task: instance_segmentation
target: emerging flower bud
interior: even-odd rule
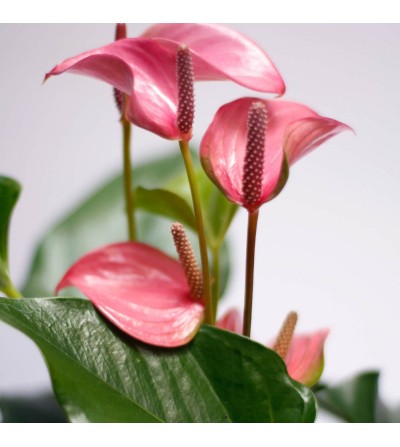
[[[296,312],[290,312],[287,316],[284,322],[280,331],[273,347],[273,349],[284,361],[290,348],[290,346],[296,325],[297,324],[298,316]]]
[[[248,126],[247,141],[243,169],[243,176],[242,193],[247,209],[259,203],[262,191],[262,187],[264,160],[265,136],[267,128],[268,115],[267,114],[267,109],[264,103],[260,102],[254,102],[251,106],[248,113]]]
[[[171,228],[171,231],[176,249],[179,256],[179,259],[184,271],[186,279],[190,289],[192,298],[197,299],[203,298],[203,292],[202,273],[197,263],[193,249],[182,224],[178,223],[174,223]]]
[[[177,72],[178,94],[178,102],[177,125],[179,131],[183,133],[186,141],[190,140],[192,134],[192,130],[194,118],[194,73],[192,60],[190,50],[185,46],[180,46],[177,51]]]

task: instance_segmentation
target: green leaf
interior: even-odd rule
[[[276,353],[247,338],[212,327],[203,326],[195,340],[185,347],[170,350],[151,347],[135,341],[108,324],[94,309],[89,301],[75,298],[16,300],[0,299],[0,318],[26,334],[36,342],[46,359],[56,395],[71,421],[120,422],[313,422],[316,410],[314,397],[310,390],[289,378],[284,363]]]
[[[49,393],[47,394],[39,395],[24,397],[26,396],[0,396],[0,422],[5,423],[58,423],[67,422],[67,419],[60,406],[53,395]]]
[[[117,176],[88,197],[71,212],[66,215],[56,226],[52,228],[38,244],[27,279],[23,288],[24,297],[45,296],[53,296],[56,285],[70,266],[82,256],[92,250],[107,244],[127,240],[127,226],[124,206],[123,181],[121,176]],[[178,175],[182,174],[184,166],[179,152],[167,157],[138,166],[133,170],[134,184],[147,188],[156,188],[161,186]],[[170,221],[139,211],[137,215],[138,235],[140,241],[151,244],[172,255],[176,255],[170,234]]]
[[[0,290],[8,294],[8,290],[13,289],[12,283],[9,277],[8,258],[8,240],[9,226],[13,210],[19,196],[21,188],[20,184],[11,178],[0,176]]]
[[[147,189],[140,187],[138,187],[135,192],[135,206],[148,212],[169,218],[179,222],[193,229],[196,228],[195,218],[192,209],[186,201],[186,200],[174,193],[163,189]]]
[[[378,401],[376,412],[376,422],[379,423],[400,423],[400,406],[398,405],[394,408],[385,404],[379,400]]]
[[[376,422],[376,412],[378,401],[378,386],[379,372],[375,371],[361,373],[335,386],[324,386],[317,394],[318,402],[321,407],[338,416],[348,422],[355,423],[369,423]]]

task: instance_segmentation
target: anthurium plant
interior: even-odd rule
[[[48,82],[63,82],[52,78],[67,72],[98,78],[113,87],[123,135],[123,164],[120,177],[105,186],[53,230],[40,242],[27,282],[20,292],[14,285],[8,269],[8,231],[12,213],[20,193],[20,184],[9,177],[0,177],[0,292],[0,319],[25,333],[37,344],[46,360],[56,397],[67,419],[72,422],[313,422],[316,417],[316,399],[310,388],[316,385],[322,373],[324,362],[323,346],[329,331],[324,327],[305,334],[295,332],[298,314],[290,309],[279,334],[266,334],[271,340],[266,344],[251,339],[251,329],[257,224],[261,206],[277,197],[284,187],[294,163],[322,145],[329,138],[351,128],[337,120],[320,115],[306,105],[280,99],[285,91],[284,80],[262,47],[226,26],[199,24],[161,24],[150,27],[142,36],[128,39],[125,24],[117,24],[115,42],[62,61],[44,76]],[[233,308],[221,316],[218,306],[228,280],[230,260],[226,233],[240,206],[248,213],[244,301],[242,309]],[[199,150],[188,146],[195,131],[195,103],[206,100],[193,94],[195,81],[226,80],[253,90],[254,94],[220,106],[202,139]],[[130,154],[131,126],[139,126],[162,138],[177,141],[176,152],[146,165],[132,166]],[[110,216],[116,228],[124,218],[124,235],[110,231]],[[170,232],[160,225],[160,218],[170,220]],[[88,220],[92,222],[90,236],[83,225]]]

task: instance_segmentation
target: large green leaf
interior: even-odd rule
[[[348,422],[355,423],[369,423],[376,422],[378,399],[378,386],[379,372],[375,371],[359,373],[354,377],[339,384],[334,386],[322,386],[320,390],[317,394],[319,404],[325,409]]]
[[[8,294],[9,290],[13,291],[13,286],[9,277],[8,260],[8,238],[9,228],[12,212],[19,196],[21,188],[19,183],[9,177],[0,176],[0,290]]]
[[[72,421],[121,422],[230,422],[312,422],[315,417],[315,400],[310,390],[290,379],[283,362],[277,354],[261,345],[243,337],[213,327],[203,326],[195,340],[187,346],[171,350],[150,347],[126,336],[110,325],[96,312],[89,301],[75,298],[44,298],[15,300],[0,299],[0,318],[26,334],[36,342],[46,359],[50,372],[54,389],[59,401]]]

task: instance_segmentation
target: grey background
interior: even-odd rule
[[[230,25],[248,35],[266,50],[280,71],[287,85],[285,99],[303,102],[323,115],[343,121],[354,128],[357,136],[347,133],[337,136],[294,166],[283,194],[261,210],[255,276],[254,337],[263,343],[272,339],[289,309],[300,313],[299,333],[325,327],[332,329],[326,347],[325,381],[339,381],[361,370],[377,368],[382,370],[381,392],[390,404],[400,402],[398,343],[400,333],[399,324],[399,184],[400,94],[399,25],[316,25],[242,24]],[[65,75],[41,85],[45,73],[63,59],[110,42],[114,34],[114,25],[0,25],[0,99],[0,172],[21,180],[24,190],[13,219],[10,244],[11,270],[17,284],[22,284],[37,239],[81,198],[121,168],[120,129],[109,86],[84,77]],[[39,352],[25,336],[0,322],[0,393],[23,393],[46,388],[49,384],[47,370]],[[218,106],[238,97],[255,94],[230,82],[197,84],[196,124],[194,142],[198,143]],[[230,231],[234,257],[233,276],[221,311],[233,305],[242,306],[246,215],[240,212]],[[176,143],[163,140],[143,130],[135,129],[133,138],[135,163],[177,150]],[[145,24],[129,25],[129,36],[136,36],[146,28]]]

